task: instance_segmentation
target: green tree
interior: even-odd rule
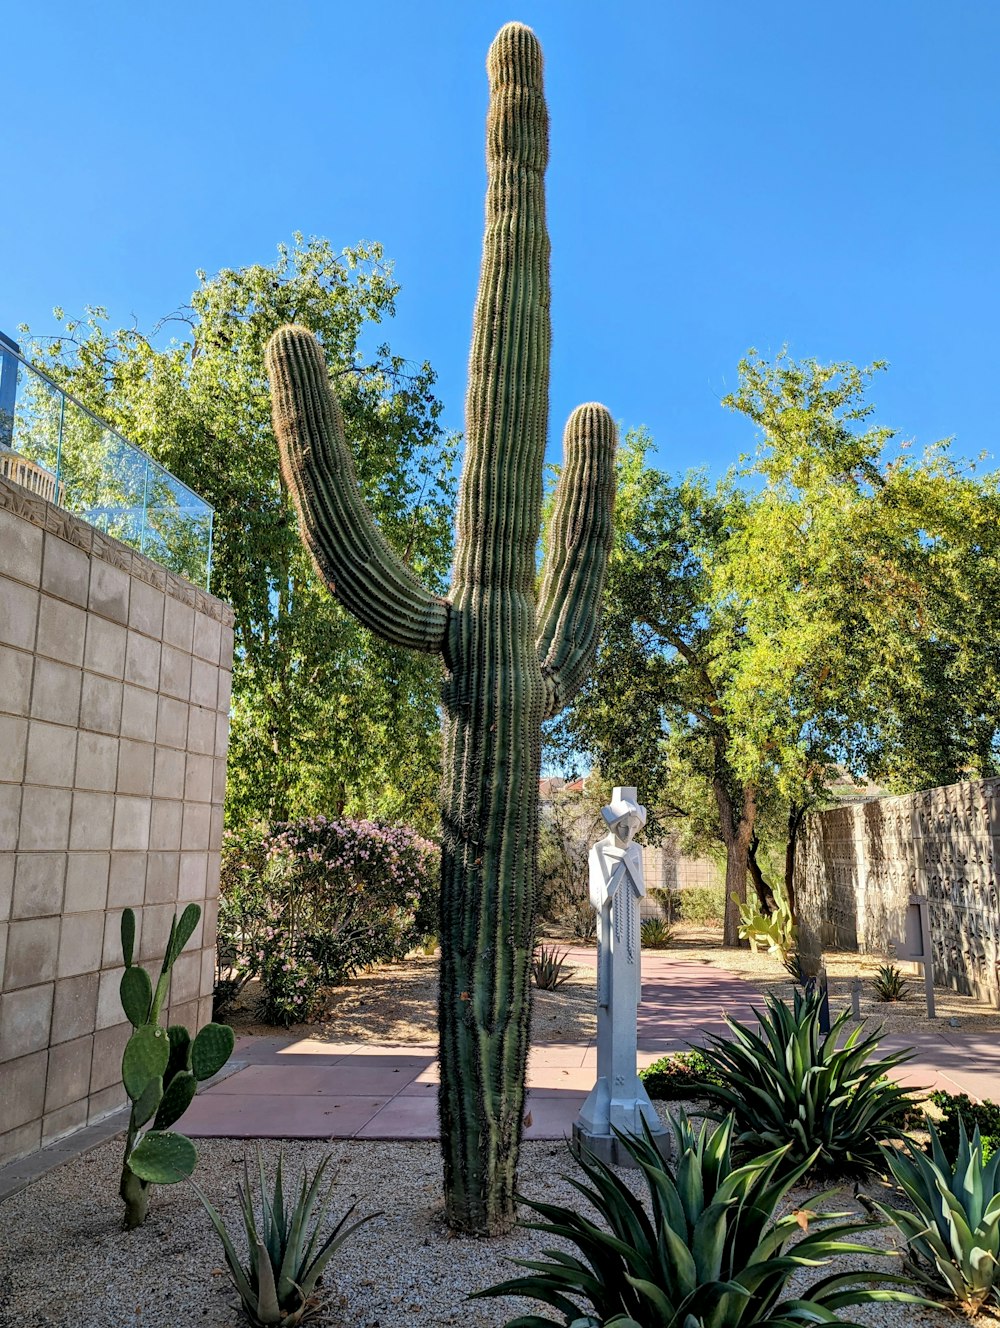
[[[678,819],[691,839],[715,834],[726,847],[726,892],[745,900],[749,873],[766,899],[768,887],[756,857],[760,840],[788,842],[787,881],[791,879],[794,833],[803,810],[818,801],[836,770],[910,789],[997,770],[997,670],[1000,633],[991,618],[988,588],[1000,570],[1000,506],[996,476],[979,477],[956,463],[943,442],[916,457],[905,447],[889,458],[890,431],[872,425],[864,391],[880,366],[797,364],[783,355],[771,365],[751,351],[741,364],[739,388],[723,403],[753,421],[759,433],[756,451],[714,485],[698,472],[678,481],[645,466],[649,436],[630,434],[620,455],[617,529],[598,668],[555,739],[563,746],[586,752],[616,779],[655,792],[660,813]],[[724,943],[736,943],[737,909],[731,904],[725,922]]]
[[[302,548],[290,502],[280,475],[264,366],[264,347],[272,332],[290,320],[309,323],[323,343],[356,447],[359,482],[387,537],[408,564],[434,586],[442,588],[450,563],[455,441],[442,436],[430,365],[408,363],[383,344],[371,347],[372,329],[392,315],[399,288],[375,243],[335,253],[327,241],[296,236],[292,247],[280,246],[276,263],[199,275],[190,303],[144,335],[136,328],[110,330],[103,309],[93,309],[37,350],[43,367],[84,402],[210,502],[216,510],[212,590],[234,606],[236,636],[228,799],[229,823],[330,811],[408,819],[426,832],[435,826],[435,792],[440,762],[437,712],[439,680],[434,662],[387,645],[362,627],[327,595]]]

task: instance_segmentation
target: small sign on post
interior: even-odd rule
[[[898,959],[922,964],[923,969],[928,1018],[936,1018],[928,901],[926,897],[918,894],[910,894],[904,919],[904,937],[893,943],[892,947]]]

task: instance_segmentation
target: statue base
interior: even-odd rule
[[[624,1169],[636,1169],[636,1162],[617,1136],[610,1134],[605,1135],[589,1133],[578,1123],[574,1123],[572,1130],[572,1140],[574,1148],[580,1147],[605,1164]],[[654,1142],[664,1162],[669,1162],[673,1154],[673,1140],[670,1131],[661,1125],[658,1129],[653,1131]]]
[[[669,1160],[672,1152],[672,1137],[670,1131],[663,1125],[638,1076],[633,1076],[631,1085],[626,1085],[627,1096],[612,1097],[607,1078],[601,1075],[581,1109],[573,1128],[573,1141],[588,1150],[602,1161],[618,1167],[634,1168],[636,1164],[615,1133],[615,1129],[627,1134],[644,1137],[644,1124],[652,1132],[654,1141],[664,1160]]]

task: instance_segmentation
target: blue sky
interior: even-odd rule
[[[545,49],[552,146],[548,183],[553,262],[552,444],[577,401],[600,398],[624,424],[650,427],[664,468],[723,467],[751,442],[745,425],[718,406],[745,348],[859,362],[887,358],[892,370],[876,382],[877,419],[922,443],[954,433],[960,452],[994,451],[1000,298],[1000,93],[996,75],[1000,6],[993,0],[759,0],[635,0],[615,5],[581,0],[457,0],[357,5],[304,0],[293,7],[253,0],[132,4],[54,0],[44,10],[10,5],[3,18],[5,135],[0,215],[0,330],[55,331],[50,308],[105,304],[115,322],[149,324],[187,299],[197,270],[267,261],[294,230],[328,236],[338,248],[365,239],[382,241],[403,287],[391,341],[397,352],[435,364],[447,424],[459,429],[482,225],[485,52],[498,26],[513,17],[533,25]]]

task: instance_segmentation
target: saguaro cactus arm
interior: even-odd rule
[[[612,536],[612,515],[615,493],[614,456],[617,430],[606,408],[593,403],[577,407],[567,422],[564,437],[564,462],[556,494],[538,609],[538,652],[545,688],[544,718],[553,716],[574,697],[588,673],[595,652],[600,620],[600,606]]]
[[[282,473],[298,510],[303,541],[329,588],[363,624],[394,645],[441,653],[448,619],[448,602],[430,593],[392,549],[375,524],[361,496],[352,456],[346,443],[340,406],[329,380],[322,351],[310,330],[293,324],[276,331],[267,348],[267,368],[271,385],[274,428],[279,444]]]

